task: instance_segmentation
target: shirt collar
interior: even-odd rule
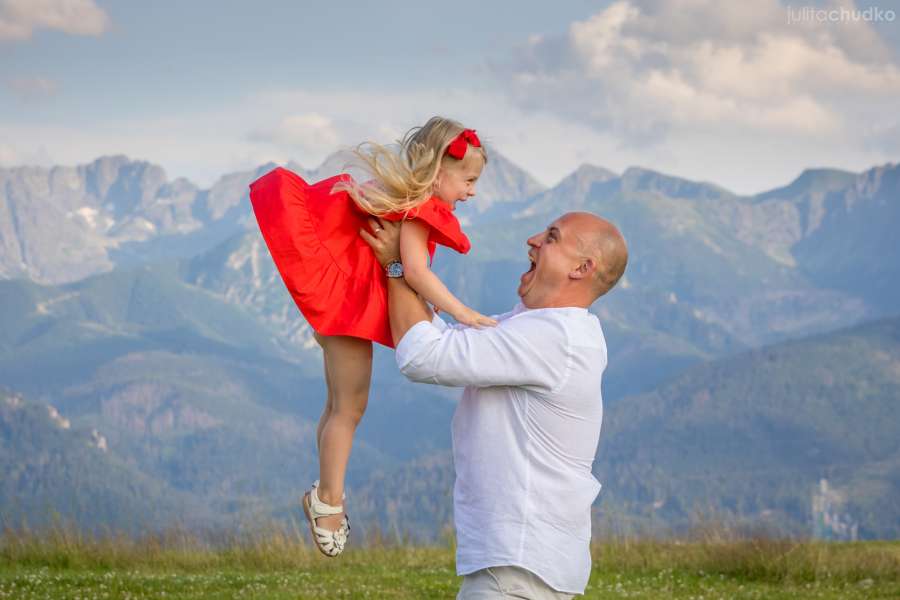
[[[532,310],[563,310],[584,313],[590,312],[588,308],[571,306],[573,307],[554,307],[538,308],[532,309],[525,306],[523,302],[519,300],[514,307],[511,314],[517,314]]]

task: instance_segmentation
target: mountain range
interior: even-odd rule
[[[808,519],[807,484],[826,475],[843,485],[866,490],[848,503],[868,537],[896,536],[884,498],[896,491],[897,463],[887,442],[849,455],[824,442],[815,459],[796,459],[794,441],[848,437],[862,445],[864,420],[877,417],[883,440],[896,433],[897,393],[890,377],[897,365],[863,371],[841,347],[850,340],[865,340],[860,356],[896,356],[898,338],[877,333],[892,330],[900,296],[898,249],[892,231],[900,221],[900,166],[891,163],[859,173],[811,168],[783,188],[743,197],[710,183],[690,181],[633,166],[621,174],[588,164],[547,189],[492,148],[476,198],[457,209],[474,249],[465,257],[440,249],[434,267],[453,292],[483,313],[506,311],[514,302],[518,276],[529,266],[524,241],[566,210],[590,210],[615,221],[630,245],[629,269],[617,288],[592,306],[604,327],[611,358],[603,385],[607,411],[596,470],[604,485],[597,515],[616,514],[621,522],[682,524],[701,500],[734,516],[776,519],[787,530],[800,531]],[[41,522],[48,516],[39,498],[58,504],[72,485],[89,497],[105,493],[111,510],[93,522],[87,513],[67,512],[89,527],[99,522],[162,525],[177,515],[199,525],[230,526],[249,515],[284,519],[296,509],[296,495],[316,475],[314,428],[324,393],[318,349],[276,271],[249,208],[246,184],[275,165],[223,176],[208,190],[181,179],[169,181],[160,166],[111,155],[77,167],[0,169],[0,384],[10,388],[4,421],[1,462],[28,465],[37,444],[116,474],[108,489],[71,481],[72,463],[62,461],[37,469],[17,467],[0,496],[2,513]],[[425,537],[438,535],[449,519],[449,420],[458,391],[408,384],[397,374],[391,353],[377,349],[373,393],[350,464],[349,486],[363,522],[416,527]],[[344,170],[348,156],[336,153],[315,170],[286,165],[310,181]],[[769,412],[752,414],[744,388],[722,382],[759,381]],[[108,450],[85,455],[72,431],[98,431]],[[821,406],[804,400],[826,374],[844,383],[824,389]],[[59,431],[40,416],[47,406],[72,423],[72,430]],[[134,499],[172,498],[151,512]],[[852,423],[844,418],[850,400],[863,408]],[[702,472],[707,487],[680,483]],[[741,463],[757,446],[769,449]],[[698,440],[709,440],[703,451],[693,451]],[[780,367],[767,372],[769,354]],[[829,358],[825,371],[813,357]],[[680,415],[673,424],[659,414]]]

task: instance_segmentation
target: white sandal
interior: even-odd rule
[[[343,505],[334,506],[323,502],[319,499],[317,491],[319,479],[312,484],[312,489],[304,494],[302,502],[305,514],[309,522],[313,540],[319,550],[328,557],[335,557],[342,552],[349,537],[350,529],[349,516],[345,515],[338,529],[333,531],[319,527],[314,523],[316,518],[343,513]],[[342,500],[347,496],[343,495]]]

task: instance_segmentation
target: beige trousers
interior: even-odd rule
[[[457,600],[483,600],[506,599],[531,600],[569,600],[575,596],[572,594],[559,592],[553,589],[535,574],[525,569],[514,566],[500,566],[483,569],[464,576],[463,582],[457,596]]]

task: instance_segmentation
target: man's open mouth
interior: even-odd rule
[[[536,267],[536,262],[534,258],[530,255],[529,254],[530,264],[529,269],[522,275],[522,279],[524,279],[530,275],[532,273],[533,273]]]

